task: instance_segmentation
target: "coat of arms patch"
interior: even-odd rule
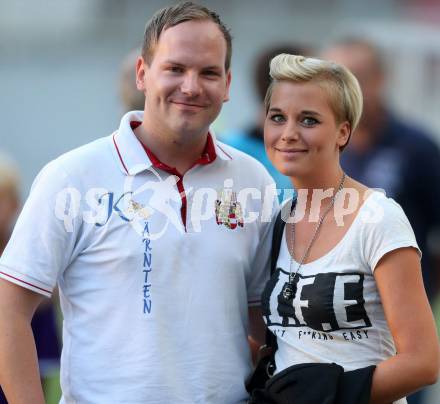
[[[243,227],[244,225],[243,214],[241,204],[237,200],[237,196],[235,191],[229,190],[222,190],[217,192],[217,198],[215,202],[215,209],[216,223],[219,225],[223,225],[232,230],[238,227],[236,226]]]

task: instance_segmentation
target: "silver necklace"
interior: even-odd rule
[[[299,262],[297,267],[294,273],[292,272],[293,260],[292,254],[294,250],[295,230],[295,225],[292,221],[291,242],[290,267],[289,268],[289,280],[284,285],[282,291],[282,295],[284,299],[289,300],[293,299],[297,291],[297,286],[294,281],[300,269],[308,257],[312,246],[316,240],[322,225],[325,218],[332,208],[334,206],[336,198],[342,189],[345,181],[346,176],[344,171],[337,189],[335,193],[332,197],[331,201],[329,205],[325,211],[319,219],[313,235],[302,257]],[[290,217],[293,218],[296,210],[296,205],[292,212]]]

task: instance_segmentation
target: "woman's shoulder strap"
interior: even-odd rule
[[[290,202],[292,203],[286,202],[282,207],[276,218],[274,226],[272,243],[271,256],[271,274],[273,274],[276,268],[276,264],[278,259],[281,243],[283,237],[283,233],[286,222],[290,215],[296,204],[296,197]]]

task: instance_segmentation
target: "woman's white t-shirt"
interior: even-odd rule
[[[285,232],[282,241],[276,269],[263,294],[263,310],[266,323],[272,332],[277,336],[278,348],[275,355],[276,373],[297,363],[337,363],[347,371],[378,364],[396,353],[394,342],[385,318],[383,309],[373,273],[378,262],[385,254],[398,248],[413,247],[421,254],[411,226],[400,205],[380,192],[373,192],[367,197],[350,227],[340,242],[329,252],[320,258],[303,265],[295,278],[297,292],[292,300],[286,301],[282,296],[282,289],[288,281],[290,261]],[[294,260],[292,266],[294,272],[298,263]],[[406,403],[405,398],[396,403]]]

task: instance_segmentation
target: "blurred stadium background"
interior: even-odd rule
[[[111,132],[117,127],[122,112],[118,92],[118,80],[121,60],[132,49],[140,44],[145,23],[155,10],[171,3],[158,0],[0,0],[0,110],[2,125],[0,132],[0,148],[14,157],[20,164],[24,175],[23,192],[27,193],[32,180],[44,163],[63,152]],[[397,110],[428,129],[440,139],[440,2],[433,0],[316,0],[308,2],[296,0],[258,0],[226,1],[207,0],[202,3],[218,11],[231,29],[234,37],[233,74],[231,101],[227,103],[216,123],[217,130],[242,127],[254,119],[257,101],[252,84],[252,64],[257,53],[273,43],[291,41],[319,49],[333,39],[349,33],[364,35],[378,43],[385,52],[386,62],[390,70],[388,96]]]
[[[146,20],[158,9],[173,2],[154,0],[0,0],[0,149],[9,154],[18,162],[23,174],[22,195],[26,196],[33,178],[45,163],[64,152],[115,130],[123,112],[118,93],[118,84],[121,61],[128,52],[140,44]],[[430,131],[440,143],[440,2],[435,0],[315,0],[306,2],[298,0],[223,0],[206,0],[201,3],[219,12],[234,36],[232,99],[227,103],[215,124],[217,131],[244,126],[254,120],[258,103],[252,80],[252,64],[259,51],[274,43],[290,41],[319,49],[338,37],[348,34],[362,35],[378,44],[384,53],[389,75],[387,96],[396,110]],[[438,403],[440,395],[435,392],[438,387],[432,387],[429,403]]]

